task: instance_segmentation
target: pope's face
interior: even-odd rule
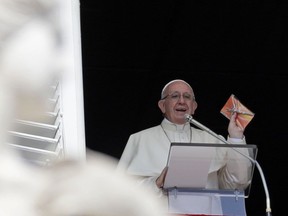
[[[172,83],[171,83],[166,89],[164,93],[164,98],[159,101],[158,104],[162,112],[168,120],[176,124],[182,124],[186,123],[185,114],[193,115],[197,107],[197,103],[195,100],[195,98],[193,90],[185,83],[181,81],[177,81]]]

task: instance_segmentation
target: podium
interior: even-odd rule
[[[164,183],[163,190],[167,193],[168,201],[168,212],[173,215],[209,215],[242,216],[246,216],[245,199],[249,197],[256,159],[258,149],[256,145],[240,144],[225,144],[203,143],[171,143],[167,164],[168,169]]]

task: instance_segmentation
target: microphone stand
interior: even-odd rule
[[[242,153],[237,150],[238,149],[232,148],[234,150],[248,159],[255,164],[260,174],[263,185],[265,191],[266,197],[266,216],[272,216],[270,202],[270,198],[268,189],[267,184],[265,179],[264,174],[260,165],[258,162],[249,156]],[[211,130],[205,126],[194,119],[193,118],[191,115],[185,114],[185,117],[187,121],[207,132],[219,140],[225,143],[226,144],[231,144],[222,137],[215,133]]]

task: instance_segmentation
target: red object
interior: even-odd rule
[[[235,95],[232,94],[227,101],[223,107],[220,111],[223,115],[229,119],[230,119],[232,114],[235,113],[237,113],[236,121],[239,126],[244,129],[250,122],[253,118],[255,114],[252,112],[238,100]]]

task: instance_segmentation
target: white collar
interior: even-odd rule
[[[161,124],[162,126],[165,130],[176,131],[189,131],[190,129],[190,123],[188,122],[184,124],[177,124],[173,123],[166,118],[164,118]]]

